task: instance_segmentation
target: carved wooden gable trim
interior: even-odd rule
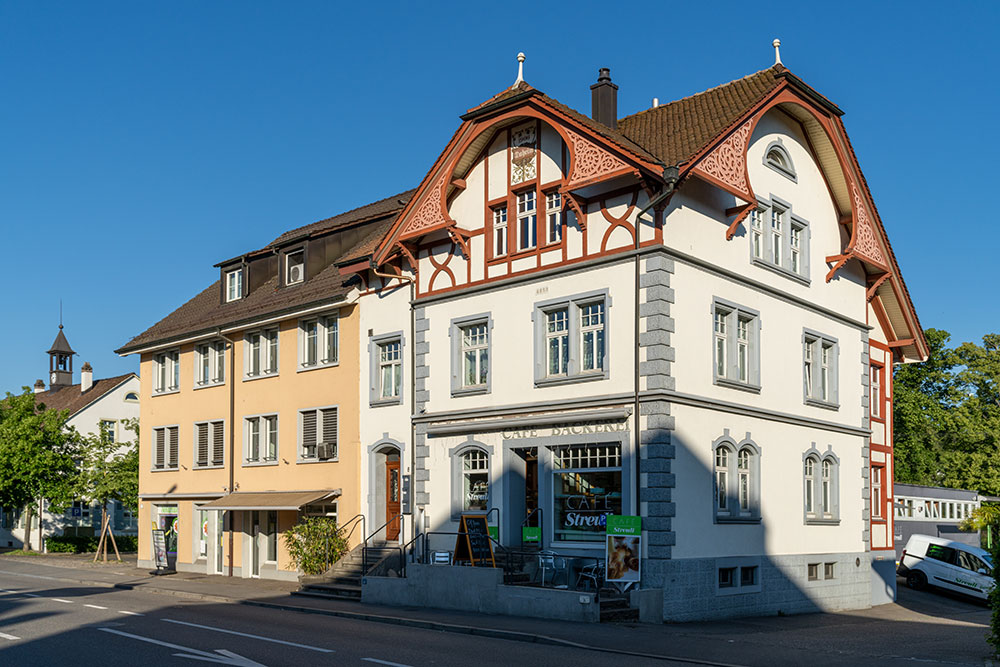
[[[569,139],[572,158],[572,170],[567,189],[573,189],[618,172],[632,170],[625,162],[572,130],[565,128],[565,132]]]
[[[694,167],[694,171],[721,186],[725,189],[749,202],[753,202],[753,194],[749,184],[746,162],[746,152],[753,123],[752,119],[747,121]]]
[[[405,239],[420,235],[433,228],[442,228],[451,223],[443,208],[443,194],[447,181],[447,175],[443,170],[427,192],[425,196],[413,213],[400,233],[398,238]]]
[[[888,266],[885,256],[876,236],[872,222],[869,216],[863,199],[856,185],[852,182],[852,194],[854,210],[854,225],[851,243],[848,249],[848,253],[853,254],[883,266]]]

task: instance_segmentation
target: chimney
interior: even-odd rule
[[[93,386],[93,370],[89,362],[85,362],[81,368],[81,393],[88,391]]]
[[[598,82],[591,86],[592,96],[592,118],[597,121],[613,129],[617,129],[617,94],[618,86],[612,83],[609,68],[600,68]]]
[[[45,383],[39,378],[34,384],[33,388],[35,394],[40,393],[45,391]]]

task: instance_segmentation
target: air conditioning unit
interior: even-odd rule
[[[317,458],[321,460],[329,460],[337,457],[337,447],[336,443],[323,442],[323,443],[318,444],[316,451],[317,451]]]
[[[290,284],[300,282],[303,280],[303,267],[300,263],[295,265],[290,265],[288,271],[288,281]]]

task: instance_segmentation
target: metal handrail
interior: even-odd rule
[[[362,543],[366,542],[366,518],[364,514],[359,513],[345,522],[340,527],[341,534],[350,525],[352,530],[344,537],[345,541],[349,541],[350,538],[359,524],[362,526]]]
[[[422,533],[417,533],[411,540],[401,547],[401,576],[405,578],[406,576],[406,565],[407,561],[406,554],[406,549],[409,548],[411,552],[411,558],[413,555],[413,547],[418,540],[422,537]]]
[[[485,517],[488,525],[489,525],[489,518],[494,511],[497,515],[496,525],[498,530],[498,538],[500,534],[500,527],[502,526],[501,517],[501,512],[499,507],[493,507],[486,513]]]
[[[522,549],[524,546],[523,529],[533,517],[537,514],[538,518],[538,525],[540,534],[538,544],[539,548],[544,548],[544,522],[543,509],[539,507],[528,514],[522,522],[521,525],[522,530],[520,540]]]
[[[400,534],[399,543],[405,541],[405,521],[402,520],[404,516],[402,513],[397,513],[369,535],[362,544],[362,568],[363,575],[367,574],[367,558],[368,542],[394,521],[399,520],[400,528]]]

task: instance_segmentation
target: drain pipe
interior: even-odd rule
[[[229,485],[228,490],[230,494],[234,492],[235,478],[235,441],[234,436],[235,428],[234,424],[235,414],[235,342],[222,333],[221,326],[217,330],[217,335],[228,343],[230,354],[230,363],[228,380],[230,385],[229,400]],[[229,564],[227,576],[232,577],[234,568],[233,562],[234,558],[234,541],[232,516],[230,516],[228,535],[228,556]]]
[[[648,211],[657,207],[664,203],[672,196],[679,178],[679,170],[677,166],[664,167],[662,176],[664,180],[664,188],[641,209],[637,213],[635,218],[634,297],[634,412],[635,426],[633,433],[635,454],[638,460],[640,449],[641,429],[639,428],[640,416],[640,319],[639,315],[640,303],[640,287],[641,265],[640,248],[641,216]],[[640,504],[640,465],[636,462],[634,476],[635,484],[635,507],[638,515]],[[654,225],[656,220],[654,211]]]

